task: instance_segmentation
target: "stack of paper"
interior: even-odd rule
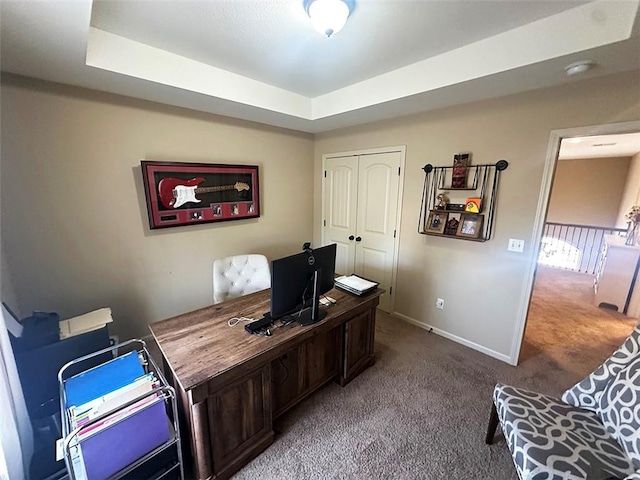
[[[379,284],[362,278],[355,275],[350,276],[342,276],[335,279],[335,283],[336,287],[340,288],[349,292],[357,295],[361,295],[371,290],[375,289]]]
[[[164,399],[153,391],[159,384],[153,373],[145,373],[137,352],[133,351],[75,376],[65,381],[66,412],[72,429],[80,428],[79,433],[74,437],[69,445],[72,466],[76,480],[102,480],[108,478],[169,440],[170,434]],[[107,415],[94,423],[88,423],[102,415]],[[141,397],[141,399],[130,405],[125,404]]]
[[[60,339],[64,339],[72,336],[79,335],[84,333],[102,328],[108,323],[113,321],[111,309],[109,308],[103,308],[89,313],[68,319],[59,322]]]

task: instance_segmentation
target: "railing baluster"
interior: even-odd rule
[[[582,243],[582,239],[583,233],[585,229],[581,227],[579,230],[578,242],[579,250],[581,252],[585,251],[584,250],[584,246]],[[583,270],[584,259],[584,255],[580,255],[580,263],[578,269],[578,271],[582,272]],[[588,229],[586,229],[587,233],[588,235]]]
[[[587,266],[585,270],[585,272],[594,274],[595,270],[595,261],[592,268],[591,264],[592,266],[591,261],[593,253],[593,249],[595,244],[596,234],[596,230],[590,228],[588,234],[592,233],[591,241],[589,251]],[[593,267],[593,271],[591,270]]]

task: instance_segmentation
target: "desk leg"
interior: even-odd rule
[[[179,384],[175,380],[170,368],[163,356],[164,375],[167,381],[175,390],[177,399],[181,441],[185,474],[186,478],[208,479],[213,477],[213,468],[211,454],[206,400],[198,403],[193,404],[188,393],[184,392]]]
[[[267,364],[247,374],[241,378],[210,393],[207,399],[209,433],[211,440],[214,470],[216,479],[228,478],[260,453],[272,443],[274,435],[272,423],[271,380],[270,364]],[[201,428],[195,425],[196,429]]]
[[[192,447],[194,454],[194,466],[196,470],[196,478],[201,479],[213,478],[213,468],[211,455],[210,442],[207,401],[204,401],[191,406],[191,416],[193,424],[197,428],[193,428]]]

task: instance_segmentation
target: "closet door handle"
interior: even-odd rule
[[[356,242],[360,242],[362,240],[360,236],[359,236],[355,238]]]
[[[355,237],[352,235],[351,235],[347,238],[352,241],[353,241]]]

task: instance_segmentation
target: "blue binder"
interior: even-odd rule
[[[130,383],[145,373],[139,359],[136,350],[116,358],[70,378],[65,381],[66,407],[78,406],[95,399]]]

